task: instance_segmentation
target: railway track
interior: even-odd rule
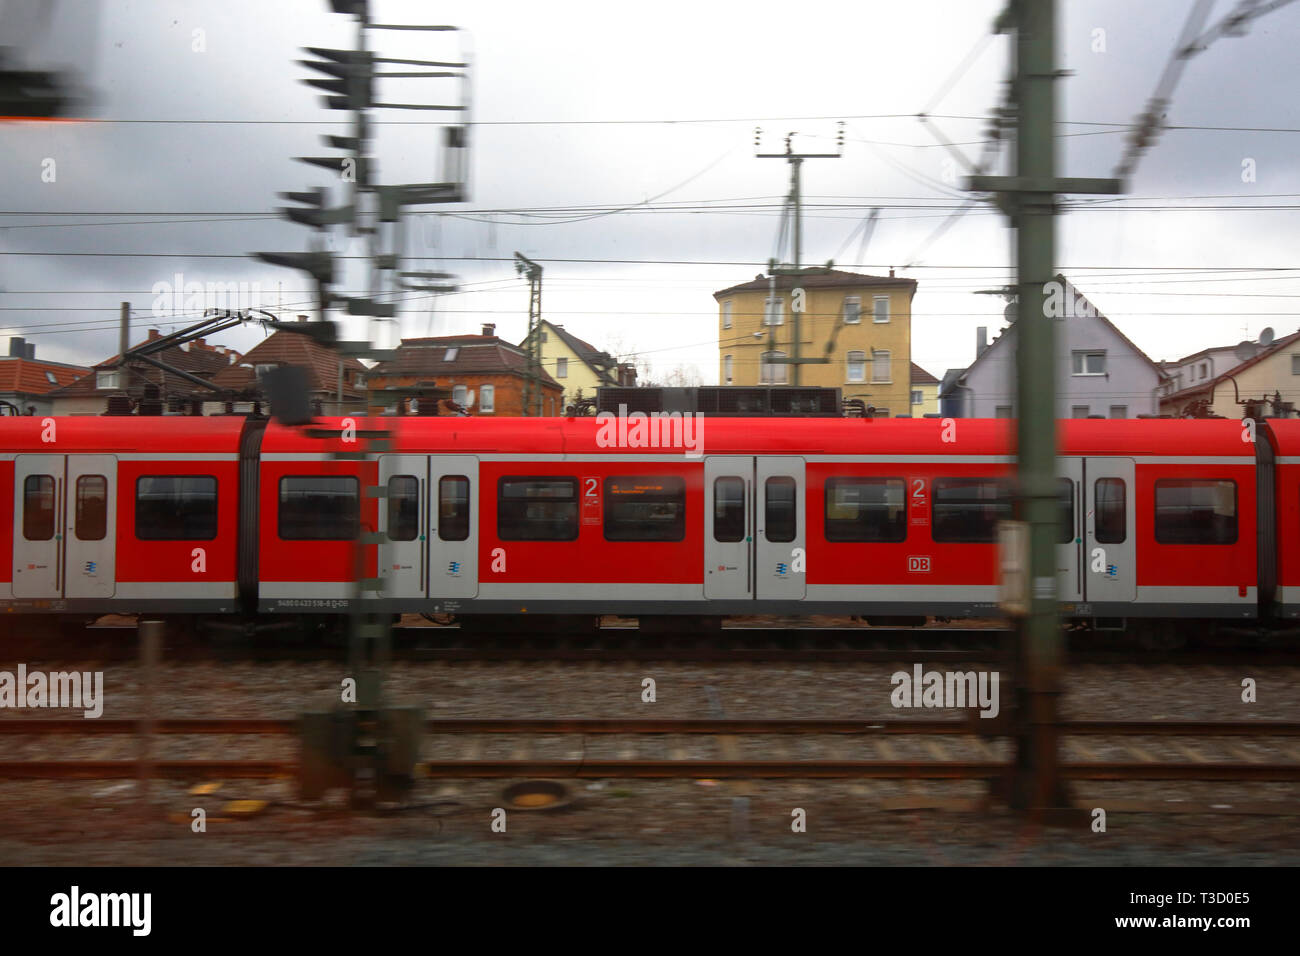
[[[478,742],[461,749],[462,756],[424,759],[417,766],[417,775],[429,778],[488,778],[903,779],[996,780],[1009,774],[1009,748],[992,742],[1010,735],[1004,721],[983,721],[972,713],[968,719],[892,719],[872,721],[833,719],[518,719],[440,718],[425,721],[426,741],[446,751],[458,737]],[[1249,782],[1300,782],[1300,721],[1098,721],[1067,721],[1059,724],[1063,753],[1062,773],[1067,779],[1101,781],[1150,780]],[[295,760],[151,759],[152,774],[173,779],[294,777],[298,771]],[[142,772],[135,759],[0,760],[0,779],[135,778]],[[166,736],[291,736],[298,731],[295,719],[163,719],[152,722],[152,733]],[[103,736],[140,734],[142,720],[26,719],[0,719],[0,736]],[[672,740],[712,737],[725,759],[690,755]],[[528,752],[539,738],[566,738],[569,756],[534,755]],[[481,740],[494,737],[514,747],[516,755],[506,759],[484,758]],[[745,739],[764,748],[763,758],[745,757],[736,741]],[[668,760],[642,753],[653,744],[675,750]],[[811,756],[796,758],[788,754],[797,738]],[[874,760],[843,756],[849,746],[873,755]],[[905,749],[899,742],[911,738],[921,745]],[[622,748],[617,756],[602,755],[617,746]]]
[[[609,627],[581,634],[473,633],[456,627],[395,627],[393,660],[408,662],[459,661],[562,662],[566,661],[659,662],[923,663],[997,661],[1002,655],[1006,630],[999,628],[930,627],[920,628],[851,627],[730,627],[706,635],[645,633],[635,628]],[[1189,664],[1251,663],[1261,665],[1300,664],[1300,644],[1293,642],[1273,646],[1195,647],[1170,652],[1126,647],[1113,639],[1101,645],[1076,640],[1069,651],[1071,662]],[[273,637],[248,639],[202,639],[187,635],[167,635],[167,660],[346,661],[347,647]],[[9,642],[5,654],[13,659],[131,661],[137,658],[135,625],[87,628],[76,632]]]

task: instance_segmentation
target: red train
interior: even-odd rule
[[[397,430],[390,450],[371,461],[333,459],[360,446],[339,436],[321,439],[277,424],[238,418],[0,418],[0,494],[14,504],[0,531],[0,614],[15,623],[32,614],[338,615],[350,606],[358,532],[384,532],[363,573],[386,583],[363,600],[380,610],[458,615],[628,615],[853,614],[871,619],[997,616],[997,521],[1009,516],[1014,433],[1006,420],[704,419],[697,457],[678,447],[612,447],[605,419],[386,418]],[[1123,620],[1156,631],[1199,621],[1276,623],[1300,616],[1300,420],[1272,420],[1251,428],[1230,420],[1061,421],[1059,591],[1063,614],[1084,623]],[[343,428],[336,418],[316,427]]]

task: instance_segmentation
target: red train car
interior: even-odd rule
[[[240,448],[243,420],[218,418],[17,418],[0,419],[0,491],[11,503],[0,520],[0,605],[8,612],[152,612],[227,613],[237,611]]]
[[[687,443],[679,429],[638,442],[636,432],[606,419],[409,418],[385,421],[396,433],[376,459],[339,460],[361,448],[348,431],[364,422],[332,419],[315,423],[328,438],[265,422],[228,418],[106,418],[0,419],[0,491],[14,502],[0,548],[0,605],[8,612],[338,613],[350,606],[356,574],[384,582],[364,599],[370,607],[396,613],[627,615],[852,614],[873,618],[995,616],[998,596],[997,521],[1011,516],[1015,434],[1006,420],[703,419]],[[1220,420],[1061,421],[1060,426],[1058,592],[1064,614],[1079,619],[1246,620],[1300,614],[1300,422],[1273,422],[1252,442],[1239,422]],[[362,569],[354,567],[358,534],[381,542]]]

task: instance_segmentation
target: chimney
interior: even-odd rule
[[[9,341],[9,356],[22,358],[26,356],[26,342],[24,337],[18,336],[12,336]]]
[[[895,270],[892,266],[889,270],[889,277],[894,279],[895,275]]]
[[[482,335],[485,337],[490,337],[495,335],[495,323],[482,323]]]
[[[298,322],[307,322],[309,319],[309,315],[299,314],[297,317]]]
[[[35,359],[36,343],[26,343],[26,353],[25,357],[28,359]]]
[[[156,340],[161,337],[159,329],[148,329],[148,341],[152,341]]]
[[[986,350],[988,346],[988,331],[987,327],[977,327],[977,341],[976,358]]]

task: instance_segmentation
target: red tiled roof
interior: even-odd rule
[[[940,384],[939,380],[915,363],[913,361],[910,365],[910,382],[913,384]]]
[[[13,357],[0,357],[0,392],[11,393],[44,394],[71,383],[91,372],[88,368],[38,360]],[[47,373],[54,376],[55,382],[50,382]]]
[[[289,365],[301,367],[307,371],[311,390],[332,393],[336,392],[339,356],[336,351],[323,345],[308,335],[282,330],[278,330],[245,354],[240,364],[228,366],[212,376],[213,383],[223,388],[234,390],[250,389],[257,384],[255,365]],[[343,361],[345,371],[366,374],[368,369],[357,358],[347,357]],[[346,376],[344,392],[346,397],[361,397],[365,393],[353,387],[352,376]]]
[[[381,363],[369,371],[371,376],[406,376],[453,377],[457,375],[502,373],[522,376],[527,370],[527,358],[523,351],[495,336],[469,335],[403,339],[395,360]],[[544,369],[541,377],[544,383],[561,387]],[[452,348],[457,349],[454,358],[447,360],[447,351]]]

